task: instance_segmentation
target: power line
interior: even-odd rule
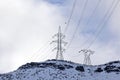
[[[98,26],[99,27],[103,22],[105,18],[109,12],[115,2],[114,0],[113,0],[111,5],[105,14],[103,18]],[[84,42],[81,46],[85,46],[83,45],[87,44],[88,41],[90,41],[90,37],[85,41]]]
[[[105,23],[107,23],[108,19],[109,20],[117,6],[120,1],[120,0],[116,0],[118,1],[116,3],[114,7],[113,5],[115,2],[115,0],[113,0],[112,4],[113,8],[110,13],[108,17],[105,19],[107,20],[103,22],[103,25],[99,24],[101,25],[98,25],[98,27],[101,26],[93,41],[91,42],[87,48],[87,49],[91,47],[99,36],[102,31],[104,27]],[[105,17],[108,15],[109,11],[111,8],[112,7],[110,7],[105,16]],[[103,18],[103,20],[104,20],[104,19]]]
[[[71,12],[70,16],[68,20],[65,28],[64,33],[66,32],[69,26],[72,16],[74,12],[77,0],[74,0],[74,1]]]
[[[69,26],[72,16],[73,15],[76,4],[77,0],[74,0],[74,2],[72,8],[71,13],[66,26],[65,29],[64,34],[66,32]]]
[[[39,56],[36,56],[35,60],[39,59],[45,55],[45,52],[49,51],[51,49],[47,47],[51,47],[49,45],[45,48],[43,49],[45,50],[41,50],[38,55]],[[47,54],[46,57],[48,56]]]
[[[71,13],[66,26],[65,29],[64,34],[66,32],[69,26],[72,16],[73,15],[76,4],[77,0],[74,0],[74,2],[72,8]],[[35,54],[36,53],[40,52],[43,47],[41,48],[33,54],[31,58],[33,58]],[[46,45],[47,45],[49,41],[46,42],[44,47],[46,47]],[[35,57],[36,60],[37,57],[39,56]],[[43,51],[42,50],[42,52],[43,52]]]
[[[72,8],[70,15],[70,17],[69,17],[65,28],[64,33],[66,32],[68,28],[72,17],[74,12],[77,0],[74,0]]]
[[[101,0],[98,0],[98,1],[95,8],[94,9],[92,13],[86,23],[88,25],[95,13],[99,6],[101,2]]]
[[[99,30],[96,36],[95,36],[95,38],[86,49],[89,49],[90,46],[92,46],[92,44],[94,43],[98,36],[99,36],[100,32],[103,30],[103,27],[104,27],[105,23],[109,20],[110,17],[112,16],[112,14],[117,6],[119,2],[119,0],[116,2],[115,6],[113,7],[114,4],[115,3],[115,0],[112,1],[112,3],[109,8],[106,12],[102,20],[101,20],[100,24],[97,26],[100,27]],[[81,48],[90,40],[90,37],[83,43]],[[100,27],[106,17],[110,13],[110,15],[107,17],[107,20],[104,23],[102,27]],[[110,10],[111,10],[111,13]],[[113,7],[113,8],[112,7]],[[112,9],[112,10],[111,10]],[[78,56],[78,55],[77,56]]]
[[[40,59],[44,59],[51,55],[50,53],[51,49],[50,47],[48,48],[47,46],[48,49],[41,52],[44,53],[44,54],[41,55],[36,58],[36,60]],[[45,53],[47,53],[49,52],[49,54],[47,54],[47,57]],[[41,58],[41,56],[42,56],[42,57]]]
[[[65,29],[64,34],[66,32],[69,26],[72,16],[73,15],[76,4],[77,0],[74,0],[74,2],[72,8],[71,13],[66,26]],[[38,49],[38,51],[39,51],[39,50]]]
[[[34,60],[34,59],[37,59],[38,55],[36,55],[36,53],[40,53],[40,52],[43,52],[41,51],[43,48],[48,47],[49,45],[47,45],[50,41],[47,41],[44,45],[44,46],[38,49],[36,52],[32,54],[32,56],[29,59],[33,59]],[[47,45],[47,46],[46,45]]]
[[[87,26],[90,22],[96,11],[100,5],[100,4],[102,0],[98,0],[96,5],[89,18],[86,23]],[[85,46],[83,45],[85,44],[89,41],[89,37],[87,40],[83,42],[81,46]]]
[[[84,13],[85,10],[88,2],[88,0],[86,0],[84,5],[83,8],[82,12],[81,13],[80,18],[77,25],[72,37],[67,47],[67,50],[69,48],[73,40],[78,29],[80,24],[81,24],[81,23]]]
[[[54,48],[49,48],[49,50],[45,52],[48,53],[48,52],[50,53],[48,54],[47,53],[47,57],[46,56],[43,56],[42,59],[43,60],[49,57],[48,56],[49,56],[50,57],[52,55],[53,58],[53,54],[50,54],[51,51],[52,52],[51,50]]]

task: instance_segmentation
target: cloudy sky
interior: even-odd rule
[[[62,31],[66,36],[65,41],[67,41],[69,46],[69,44],[72,38],[72,42],[71,44],[63,55],[66,60],[68,60],[79,63],[83,63],[83,61],[84,55],[77,52],[82,49],[87,48],[89,45],[89,49],[95,51],[95,54],[91,56],[92,64],[96,65],[98,64],[102,64],[110,61],[119,60],[120,58],[120,50],[119,52],[120,44],[120,11],[120,5],[119,0],[76,0],[75,6],[73,11],[74,11],[70,20],[69,26],[68,26],[66,32],[65,29],[67,24],[68,24],[68,20],[71,14],[72,8],[75,0],[0,0],[0,73],[3,73],[15,70],[16,69],[20,66],[28,62],[39,62],[55,58],[56,52],[56,51],[52,52],[52,49],[56,46],[55,44],[51,45],[50,46],[50,42],[53,40],[52,37],[58,31],[58,27],[60,26],[62,27]],[[93,43],[92,45],[90,44]]]

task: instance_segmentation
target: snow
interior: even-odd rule
[[[31,62],[33,63],[28,63],[20,67],[15,71],[5,74],[1,74],[0,76],[0,80],[120,80],[120,61],[114,61],[106,64],[91,66],[93,65],[86,65],[75,63],[69,61],[57,60],[50,60],[43,62],[39,63]]]

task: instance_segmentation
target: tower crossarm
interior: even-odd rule
[[[58,33],[53,36],[51,37],[53,38],[58,37],[59,34]]]
[[[62,42],[61,40],[62,44],[64,44],[65,47],[68,43],[62,40]]]
[[[59,40],[55,40],[50,43],[51,44],[59,42],[57,41]]]
[[[65,37],[65,35],[61,34],[61,39],[64,39]]]
[[[56,48],[52,49],[52,51],[57,50],[58,47],[54,47]]]

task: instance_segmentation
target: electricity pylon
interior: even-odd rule
[[[53,36],[53,38],[57,37],[57,40],[52,41],[51,44],[53,43],[57,43],[57,47],[55,47],[52,51],[56,50],[57,48],[56,60],[64,60],[63,53],[65,50],[62,46],[62,44],[64,44],[64,46],[68,43],[62,40],[65,38],[65,34],[64,36],[61,32],[61,27],[59,25],[59,28],[58,33]]]
[[[90,57],[93,53],[94,55],[94,51],[85,49],[81,49],[83,50],[79,51],[79,53],[83,52],[84,54],[84,62],[83,63],[87,65],[91,65],[91,61]]]

